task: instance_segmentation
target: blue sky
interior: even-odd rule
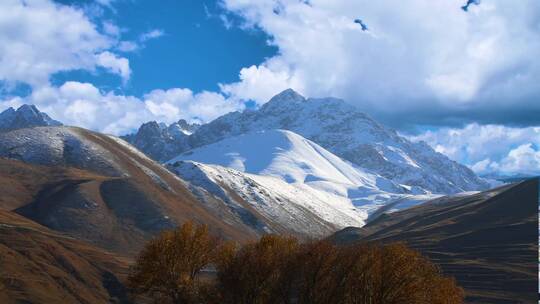
[[[127,84],[123,86],[121,79],[106,73],[91,73],[85,70],[62,72],[53,76],[53,83],[60,84],[68,80],[91,82],[100,88],[108,90],[113,89],[131,95],[140,96],[154,89],[166,89],[174,87],[186,87],[195,91],[210,90],[218,90],[218,83],[228,83],[238,81],[238,73],[241,68],[259,63],[276,54],[278,48],[268,45],[266,32],[256,29],[243,30],[236,26],[227,28],[220,16],[226,13],[216,1],[189,0],[185,1],[164,0],[162,1],[117,1],[111,8],[105,7],[101,9],[96,19],[109,20],[117,24],[122,32],[123,39],[136,41],[142,33],[154,30],[162,31],[162,36],[146,43],[144,47],[136,51],[123,54],[129,60],[131,68],[135,71]],[[237,15],[227,14],[228,22],[238,25],[241,21]],[[81,5],[81,1],[58,1],[64,3]],[[89,3],[83,2],[82,8]]]
[[[334,96],[343,99],[414,140],[424,140],[439,152],[468,165],[477,172],[540,173],[540,15],[540,1],[484,0],[465,11],[461,8],[467,1],[449,0],[374,1],[370,0],[259,0],[174,1],[124,0],[2,0],[0,4],[0,110],[30,102],[62,122],[116,135],[132,132],[142,123],[150,120],[171,123],[181,118],[191,121],[206,122],[226,113],[260,106],[282,90],[292,88],[308,97]],[[358,18],[368,27],[366,31],[357,23]]]

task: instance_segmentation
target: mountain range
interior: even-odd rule
[[[287,89],[274,97],[259,109],[229,113],[199,127],[190,136],[175,146],[183,147],[176,152],[186,151],[222,140],[226,138],[250,132],[279,129],[292,131],[316,143],[344,160],[362,168],[367,169],[396,183],[409,187],[413,193],[455,193],[489,188],[489,183],[478,177],[468,168],[435,151],[424,142],[411,142],[393,130],[378,123],[356,108],[342,100],[334,98],[305,98],[291,89]],[[151,137],[148,141],[132,142],[138,148],[145,153],[154,155],[154,159],[162,161],[171,157],[166,148],[162,154],[156,155],[154,151],[146,147],[163,140]]]
[[[337,232],[332,238],[339,242],[405,240],[443,265],[443,269],[461,280],[468,272],[467,264],[477,256],[485,256],[485,251],[459,247],[450,240],[467,240],[467,233],[483,232],[485,227],[493,227],[493,237],[483,233],[486,248],[502,263],[512,238],[502,239],[504,230],[524,227],[523,236],[531,235],[528,213],[512,204],[513,198],[526,200],[534,195],[528,188],[508,187],[477,193],[490,185],[467,168],[436,152],[424,143],[413,143],[342,101],[334,98],[307,99],[287,89],[257,110],[230,113],[204,125],[190,124],[182,120],[170,125],[154,122],[143,124],[137,133],[120,138],[81,128],[64,126],[33,106],[21,106],[18,110],[8,109],[0,114],[0,183],[1,187],[0,205],[0,301],[8,303],[28,302],[89,301],[93,303],[128,302],[123,284],[129,263],[145,242],[160,231],[172,228],[188,220],[208,225],[213,234],[242,243],[251,241],[267,233],[293,235],[303,239],[327,237]],[[506,264],[510,274],[529,287],[531,263],[521,268]],[[522,250],[513,251],[512,263],[523,262],[538,245],[528,239]],[[484,270],[476,267],[479,274],[466,289],[491,301],[482,288],[474,289]],[[457,259],[456,251],[471,253],[470,260]],[[502,195],[505,199],[503,204],[493,199]],[[444,268],[448,263],[459,265],[453,268]],[[523,280],[514,270],[525,274]]]
[[[289,89],[277,95],[258,110],[230,113],[204,125],[189,124],[184,119],[170,125],[154,122],[144,123],[136,133],[118,138],[74,127],[49,127],[60,124],[32,106],[22,106],[15,112],[9,109],[1,114],[7,131],[0,133],[0,156],[38,165],[73,167],[104,177],[129,180],[130,186],[116,188],[127,190],[131,187],[142,190],[142,197],[149,198],[146,188],[150,185],[157,186],[169,192],[177,185],[171,186],[171,172],[176,174],[172,182],[184,188],[182,193],[189,193],[189,201],[202,201],[212,216],[228,218],[227,222],[253,236],[269,232],[288,233],[300,236],[321,237],[347,226],[360,227],[382,213],[403,209],[443,194],[485,189],[489,185],[467,168],[450,160],[423,143],[413,143],[400,136],[396,132],[381,125],[341,100],[332,98],[308,99]],[[136,242],[124,244],[130,248],[136,248],[136,244],[153,232],[174,224],[175,215],[168,212],[157,211],[162,220],[153,220],[166,226],[147,227],[135,234],[141,236]],[[25,113],[30,110],[33,115],[27,115],[26,126],[11,118],[13,113]],[[39,213],[35,203],[19,211]],[[148,184],[130,177],[143,175],[153,183]],[[101,235],[98,237],[119,245],[124,243]],[[129,142],[155,161],[150,160],[130,146]],[[104,188],[111,181],[97,186],[102,197]],[[162,207],[163,201],[150,200],[155,205]],[[166,163],[168,170],[161,166],[158,162]],[[137,168],[136,174],[126,168]],[[74,188],[79,189],[83,184],[78,184]]]

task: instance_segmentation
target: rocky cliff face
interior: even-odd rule
[[[36,106],[32,105],[28,105],[24,104],[16,110],[11,107],[4,111],[0,113],[0,131],[12,130],[17,129],[40,126],[59,126],[63,124],[52,119],[45,113],[39,111]]]
[[[135,134],[124,136],[122,138],[127,141],[152,158],[159,161],[166,161],[186,150],[190,147],[188,140],[189,136],[198,129],[199,125],[197,124],[190,124],[182,119],[170,125],[160,124],[154,121],[149,122],[142,125]]]

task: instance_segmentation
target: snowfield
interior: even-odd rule
[[[429,195],[413,195],[408,187],[396,184],[390,180],[343,160],[315,143],[291,131],[283,130],[269,130],[244,134],[201,147],[180,155],[167,162],[170,168],[185,180],[202,187],[215,194],[219,193],[225,199],[231,200],[225,189],[231,189],[262,213],[283,225],[293,224],[297,221],[303,221],[302,210],[309,210],[322,219],[339,228],[350,226],[363,226],[371,215],[392,202],[401,202],[392,205],[392,211],[412,205],[433,197]]]

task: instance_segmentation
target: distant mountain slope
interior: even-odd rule
[[[0,180],[15,187],[4,187],[0,208],[12,210],[52,229],[65,232],[80,239],[86,239],[106,248],[120,252],[135,253],[148,238],[163,229],[171,228],[187,220],[208,224],[213,232],[229,239],[244,241],[256,237],[259,233],[243,223],[242,219],[218,199],[203,191],[197,192],[204,200],[192,193],[188,184],[120,139],[78,128],[68,127],[37,127],[0,133],[0,156],[10,159],[0,159]]]
[[[209,123],[201,126],[189,139],[190,147],[200,147],[233,136],[256,131],[278,129],[290,130],[320,145],[334,154],[359,166],[370,170],[399,184],[416,186],[435,193],[454,193],[473,190],[486,189],[490,186],[466,167],[455,162],[436,152],[425,143],[413,143],[370,118],[353,106],[334,98],[305,98],[290,89],[277,95],[256,111],[235,112],[224,115]]]
[[[190,148],[188,138],[192,133],[198,129],[199,125],[197,124],[190,124],[181,118],[179,121],[167,126],[164,124],[159,124],[154,121],[141,125],[137,132],[133,134],[120,137],[127,141],[153,159],[160,161],[166,161],[186,150]]]
[[[270,130],[243,134],[195,149],[180,155],[167,163],[174,164],[180,161],[196,161],[194,165],[211,180],[216,180],[211,176],[220,176],[218,184],[227,184],[237,192],[245,195],[252,190],[241,182],[256,183],[271,195],[281,195],[281,199],[289,201],[293,205],[298,203],[307,208],[315,210],[316,215],[338,227],[343,227],[347,225],[362,226],[370,214],[394,200],[410,195],[410,187],[400,186],[385,178],[369,172],[344,161],[318,145],[291,131],[281,130]],[[183,178],[191,182],[201,180],[201,176],[182,171],[190,171],[190,164],[172,168]],[[254,205],[260,208],[268,208],[269,203]],[[241,179],[235,178],[242,175]]]
[[[5,304],[18,303],[128,303],[129,301],[126,290],[122,282],[127,275],[128,265],[125,260],[93,246],[50,230],[15,213],[0,209],[0,302]]]
[[[11,130],[39,126],[59,126],[63,124],[52,119],[45,113],[39,111],[36,106],[26,104],[21,106],[16,110],[11,107],[4,111],[0,113],[0,131]]]
[[[335,242],[343,244],[368,241],[379,242],[405,241],[408,245],[421,251],[442,267],[445,273],[456,277],[458,284],[465,288],[467,296],[467,303],[538,303],[538,179],[533,179],[521,183],[503,186],[495,189],[468,196],[442,197],[415,207],[387,215],[382,215],[362,228],[347,228],[335,234],[332,238]]]

